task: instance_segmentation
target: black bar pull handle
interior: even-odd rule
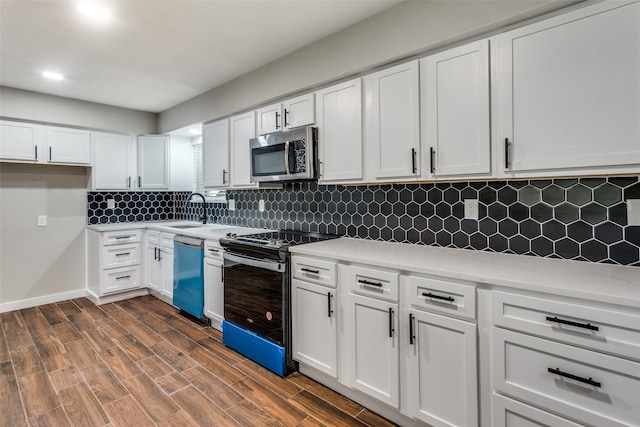
[[[383,286],[382,283],[378,282],[373,282],[363,279],[361,279],[357,281],[359,283],[370,286],[382,287]]]
[[[393,308],[389,308],[388,312],[389,314],[389,337],[392,338],[393,336],[394,330],[395,332],[393,325],[394,322],[393,321],[394,312]]]
[[[290,126],[289,125],[290,123],[288,122],[287,117],[289,113],[287,109],[285,107],[284,112],[284,127]]]
[[[505,169],[509,169],[510,167],[510,155],[509,157],[510,146],[509,139],[507,138],[505,138],[504,146],[505,158]]]
[[[548,368],[548,372],[557,375],[590,385],[599,388],[602,386],[600,382],[593,380],[590,376],[588,379],[586,378],[575,375],[569,373],[563,372],[558,368],[552,369],[554,368]]]
[[[332,317],[333,312],[331,300],[332,300],[332,296],[331,292],[328,292],[327,295],[328,309],[327,314],[329,318]]]
[[[130,177],[129,175],[128,179],[127,183],[128,182],[127,186],[130,190],[131,186],[131,175]]]
[[[49,150],[49,162],[53,161],[52,160],[52,148],[50,145]]]
[[[158,248],[156,247],[154,247],[154,261],[157,261],[158,260],[158,256],[157,252]]]
[[[226,176],[227,172],[224,168],[222,171],[222,184],[226,184]]]
[[[596,331],[600,330],[598,326],[591,325],[590,323],[581,323],[567,320],[561,319],[556,316],[552,317],[550,316],[546,316],[546,320],[552,322],[578,327],[595,331]]]
[[[138,176],[138,188],[141,188],[141,176]]]
[[[433,175],[435,172],[435,151],[433,147],[430,147],[430,171]]]
[[[158,261],[161,261],[162,260],[161,253],[162,252],[161,248],[158,248]]]
[[[315,274],[319,274],[319,270],[315,270],[304,267],[300,269],[302,270],[301,271],[310,273]]]
[[[445,300],[445,301],[454,302],[455,300],[456,299],[450,296],[443,296],[431,293],[431,292],[427,293],[422,293],[422,296],[434,299]]]
[[[280,126],[278,122],[279,120],[280,114],[277,112],[275,112],[275,128],[278,129],[280,128]]]
[[[126,276],[122,276],[116,277],[116,280],[128,279],[132,276],[128,275],[124,275]]]
[[[126,256],[130,255],[130,252],[126,252],[124,253],[120,253],[114,255],[117,257],[122,256]]]
[[[36,145],[34,146],[35,150],[35,160],[38,160],[38,146]]]
[[[415,148],[412,148],[411,150],[412,162],[412,173],[415,174],[417,173],[417,168],[416,155],[417,153]]]
[[[413,345],[415,341],[414,321],[415,317],[411,314],[409,314],[409,341],[410,345]]]

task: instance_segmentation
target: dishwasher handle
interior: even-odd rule
[[[284,273],[286,270],[286,264],[281,262],[271,260],[267,260],[234,254],[228,252],[224,252],[224,259],[236,263],[277,272]]]
[[[203,249],[204,247],[204,240],[202,239],[181,235],[177,235],[174,239],[174,245],[181,245],[194,248]]]

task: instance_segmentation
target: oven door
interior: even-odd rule
[[[255,258],[228,252],[224,253],[224,314],[225,320],[255,333],[280,345],[285,346],[285,332],[284,327],[285,321],[286,277],[287,271],[285,262]]]

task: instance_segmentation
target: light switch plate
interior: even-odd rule
[[[228,202],[228,210],[230,211],[234,211],[235,209],[235,200],[233,199],[229,199]]]
[[[107,209],[115,209],[115,199],[107,199]]]
[[[265,203],[264,199],[260,199],[259,202],[259,210],[260,212],[264,212],[265,210]]]
[[[640,199],[627,199],[627,221],[629,226],[640,226]]]
[[[479,207],[477,199],[464,199],[464,219],[468,219],[479,220]]]
[[[43,227],[47,226],[47,216],[45,215],[39,215],[37,218],[37,226],[39,227]]]

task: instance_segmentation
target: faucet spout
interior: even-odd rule
[[[204,224],[208,223],[207,222],[207,213],[206,200],[204,195],[200,193],[194,192],[192,192],[188,197],[185,205],[185,209],[189,204],[194,195],[195,196],[199,196],[202,200],[203,206],[203,212],[201,218],[200,216],[200,221]]]

